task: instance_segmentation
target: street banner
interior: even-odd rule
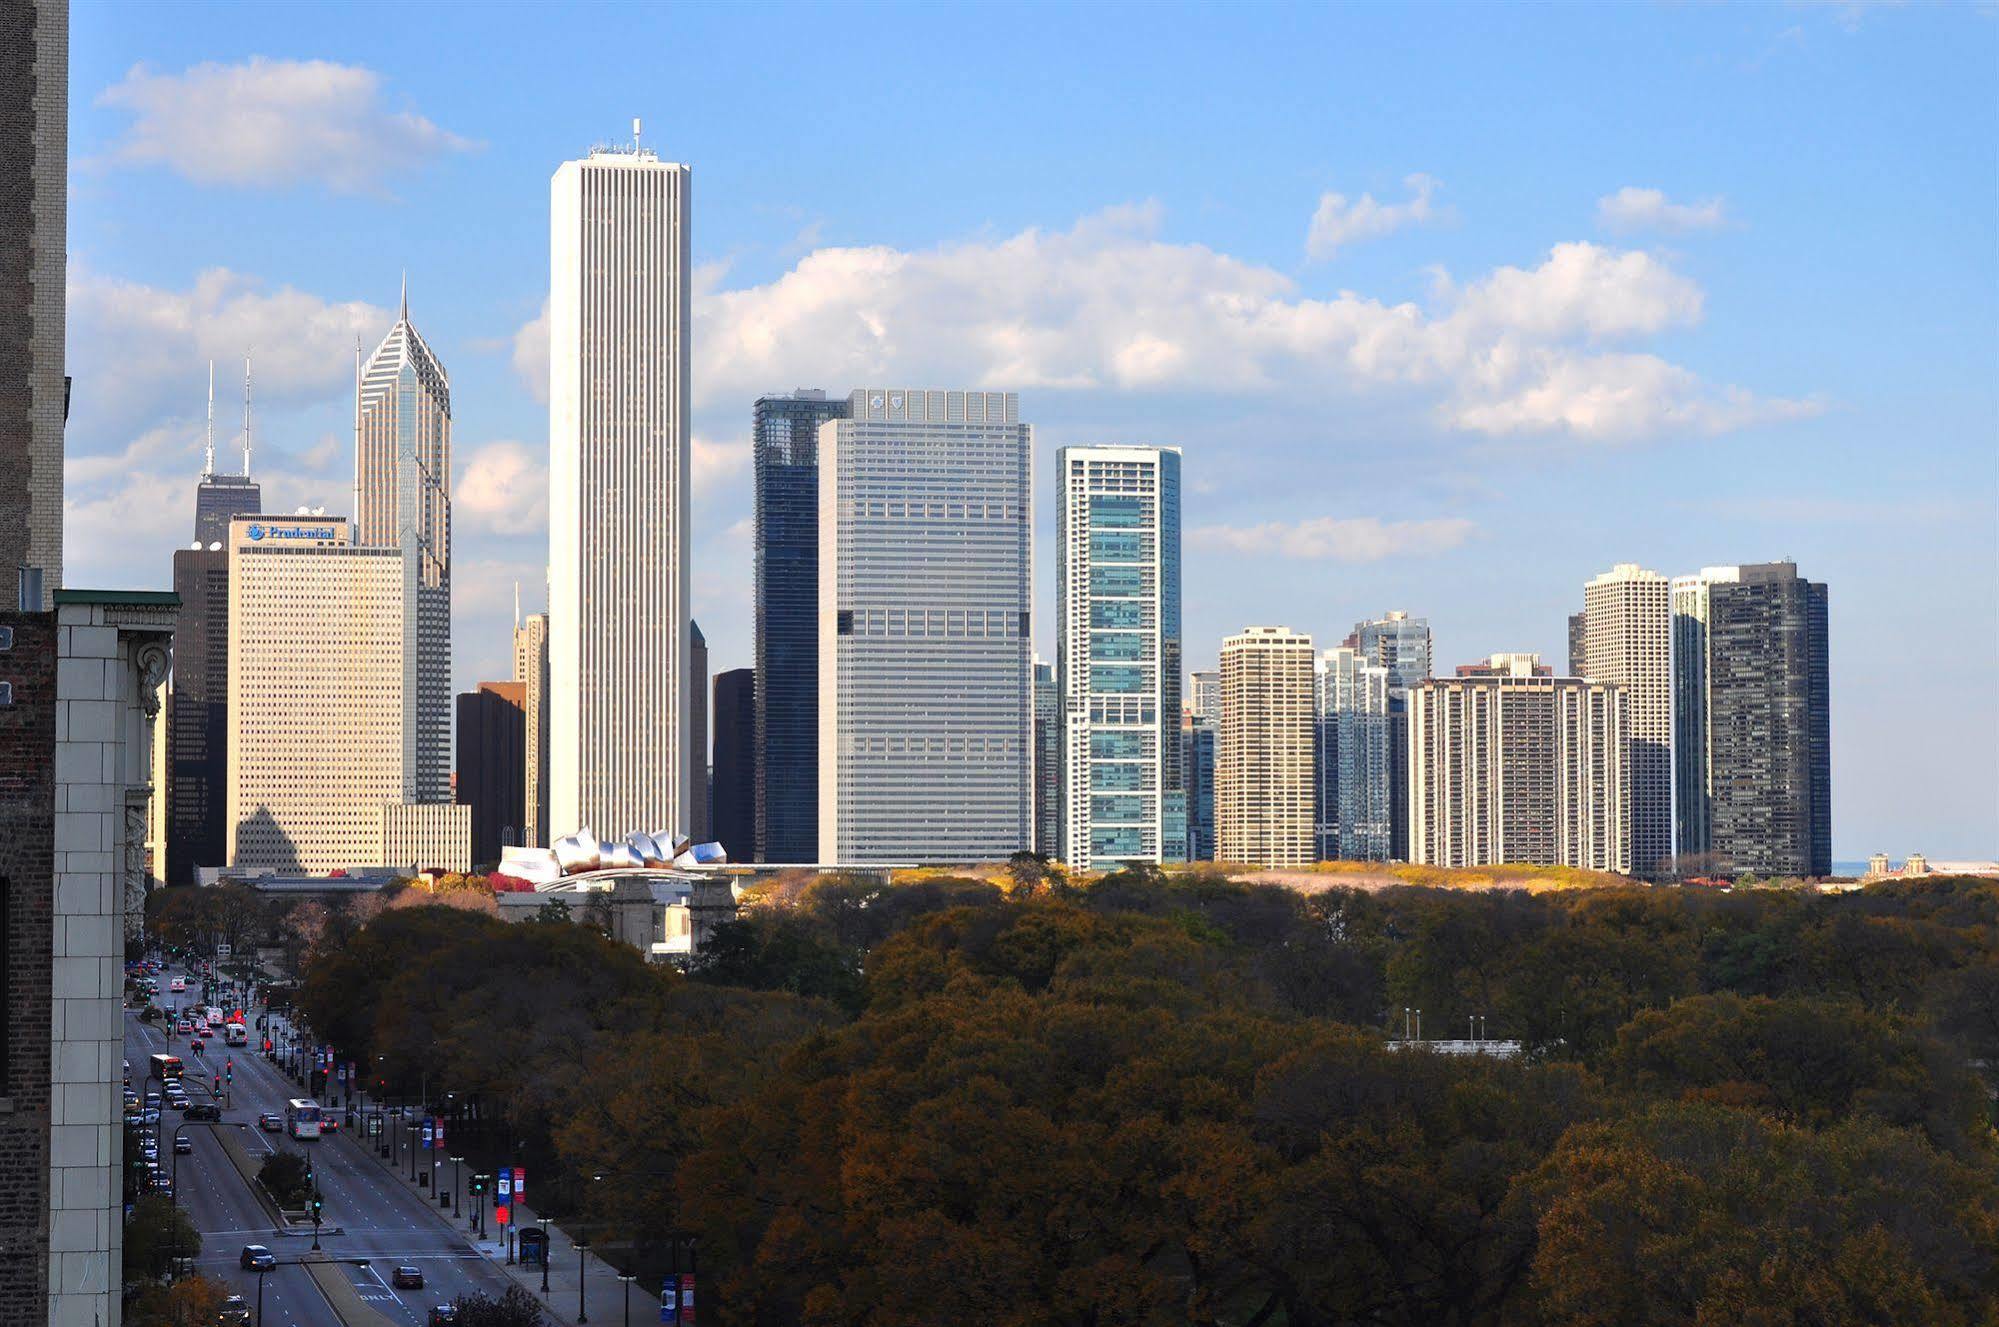
[[[660,1307],[660,1322],[668,1327],[677,1327],[678,1318],[677,1285],[670,1278],[663,1286]]]
[[[434,1147],[441,1151],[444,1147],[444,1134],[445,1122],[443,1117],[434,1117],[432,1123]]]
[[[512,1173],[513,1195],[517,1201],[524,1201],[525,1185],[525,1170],[521,1167],[514,1167]]]
[[[422,1150],[431,1150],[433,1146],[433,1122],[427,1119],[423,1122],[421,1144]]]
[[[695,1277],[693,1273],[683,1273],[680,1278],[679,1293],[679,1310],[681,1327],[693,1327],[696,1322],[695,1305]]]
[[[506,1167],[500,1167],[497,1173],[497,1188],[498,1200],[503,1204],[510,1199],[512,1191],[511,1170]]]

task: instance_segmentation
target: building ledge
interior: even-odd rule
[[[59,589],[54,592],[54,602],[57,606],[94,604],[115,605],[137,605],[167,607],[180,607],[181,597],[173,591]]]

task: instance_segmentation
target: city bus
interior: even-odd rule
[[[292,1099],[287,1102],[285,1115],[286,1131],[294,1139],[318,1139],[321,1135],[321,1107],[317,1101],[309,1099]]]
[[[180,1080],[182,1074],[182,1062],[178,1057],[170,1054],[153,1054],[150,1058],[150,1076],[163,1083]]]

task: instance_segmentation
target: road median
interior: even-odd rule
[[[397,1323],[362,1300],[356,1288],[340,1263],[328,1261],[303,1263],[315,1284],[344,1327],[398,1327]]]
[[[260,1165],[244,1145],[240,1130],[222,1128],[211,1131],[227,1157],[243,1179],[258,1204],[279,1230],[288,1230],[298,1223],[298,1217],[282,1210],[263,1185],[258,1176]]]

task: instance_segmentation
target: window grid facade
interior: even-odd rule
[[[754,404],[752,426],[755,497],[755,747],[754,836],[756,861],[810,863],[818,860],[818,801],[819,429],[826,421],[848,417],[848,399],[828,400],[820,390],[802,390],[788,395],[760,397]]]
[[[1387,669],[1389,689],[1390,830],[1391,838],[1390,855],[1393,860],[1412,860],[1409,839],[1409,787],[1408,690],[1432,675],[1432,636],[1426,619],[1409,617],[1404,611],[1391,611],[1379,619],[1358,623],[1344,644],[1357,649],[1364,660]]]
[[[1388,690],[1388,669],[1366,662],[1355,648],[1342,646],[1323,652],[1317,662],[1317,742],[1315,754],[1316,855],[1321,860],[1388,861],[1392,849]]]
[[[1181,712],[1180,561],[1180,451],[1171,447],[1083,446],[1058,451],[1057,574],[1058,654],[1056,669],[1061,702],[1062,748],[1061,857],[1072,864],[1094,870],[1112,869],[1127,861],[1173,862],[1184,859],[1187,815],[1178,730]]]
[[[1221,657],[1222,725],[1216,760],[1216,827],[1218,860],[1275,867],[1309,864],[1314,852],[1313,765],[1316,713],[1312,639],[1283,627],[1252,627],[1224,642]]]
[[[1032,845],[1030,624],[1031,438],[1013,393],[876,388],[852,393],[849,418],[822,424],[819,440],[819,856],[840,862],[993,860]]]
[[[1672,695],[1670,582],[1665,577],[1632,564],[1620,564],[1585,584],[1585,610],[1580,616],[1582,666],[1577,675],[1624,686],[1630,706],[1632,750],[1631,839],[1633,868],[1648,876],[1670,869],[1672,858]]]
[[[1410,859],[1422,864],[1469,868],[1512,863],[1563,866],[1618,873],[1630,872],[1629,805],[1630,751],[1628,698],[1621,686],[1582,679],[1491,672],[1423,682],[1409,691]]]
[[[612,841],[632,832],[685,832],[691,827],[699,757],[692,742],[688,562],[688,378],[690,171],[645,149],[602,150],[557,168],[551,186],[550,409],[550,833],[558,836],[586,828]]]

